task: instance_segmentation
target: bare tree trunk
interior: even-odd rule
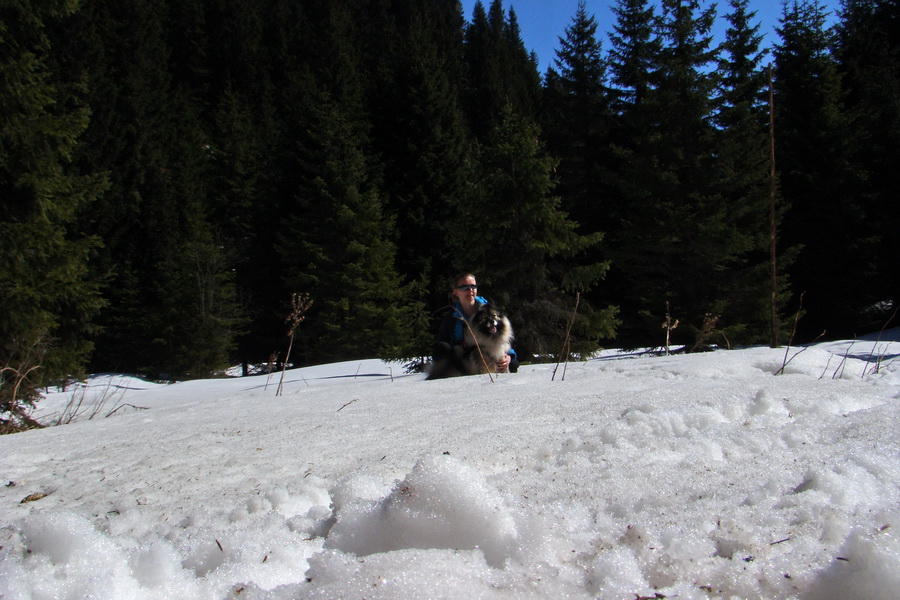
[[[770,196],[769,201],[770,239],[770,284],[771,300],[770,347],[775,348],[779,346],[779,324],[777,303],[778,299],[777,268],[777,220],[776,207],[777,187],[775,157],[774,94],[772,65],[769,64],[769,109],[770,117],[769,121],[770,145]]]

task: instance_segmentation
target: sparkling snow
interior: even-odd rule
[[[572,363],[551,382],[553,365],[523,367],[518,374],[430,381],[376,360],[288,370],[282,396],[275,395],[280,374],[161,385],[114,375],[94,376],[87,387],[47,395],[35,415],[66,425],[0,437],[0,598],[11,599],[322,599],[706,598],[895,599],[900,591],[900,342],[848,341],[787,350],[762,348],[662,357],[609,353],[592,361]]]

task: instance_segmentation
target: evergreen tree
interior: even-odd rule
[[[606,85],[605,61],[602,55],[600,42],[596,39],[597,25],[595,18],[587,13],[584,2],[580,2],[572,24],[566,28],[555,62],[556,70],[550,69],[546,77],[544,120],[549,152],[559,159],[557,191],[567,212],[575,216],[586,231],[602,230],[608,220],[608,213],[605,209],[609,201],[609,192],[605,185],[604,169],[608,168],[609,158],[608,154],[610,115]]]
[[[560,199],[552,194],[553,183],[551,177],[556,162],[545,151],[536,125],[516,114],[512,107],[508,107],[488,143],[480,147],[477,159],[477,183],[462,209],[465,221],[471,225],[453,232],[457,256],[464,258],[486,287],[494,291],[494,299],[509,309],[516,331],[517,349],[524,356],[553,354],[560,350],[575,293],[588,290],[604,277],[608,265],[604,263],[584,264],[582,255],[600,241],[601,234],[581,235],[576,230],[577,226],[560,207]],[[600,337],[613,337],[615,328],[615,309],[595,310],[588,304],[581,304],[575,333],[582,336],[576,350],[583,352],[595,350]]]
[[[284,281],[286,291],[309,294],[314,303],[299,333],[300,354],[306,363],[376,356],[393,358],[418,354],[413,331],[428,332],[413,286],[404,285],[395,268],[396,250],[392,217],[386,213],[380,168],[372,148],[372,124],[366,109],[368,86],[362,50],[367,43],[365,25],[356,2],[331,2],[309,7],[307,14],[323,33],[306,40],[322,59],[309,64],[295,79],[294,104],[297,110],[293,138],[296,182],[289,201],[283,204],[284,225],[278,238],[278,251],[285,266]]]
[[[717,275],[737,262],[733,230],[727,225],[727,208],[710,175],[714,172],[716,132],[711,123],[715,108],[712,96],[716,80],[706,67],[714,59],[710,31],[715,16],[714,7],[702,9],[697,1],[666,0],[661,18],[656,20],[643,4],[631,4],[620,12],[611,67],[619,92],[620,126],[615,133],[616,181],[619,197],[610,253],[623,293],[622,303],[632,310],[627,316],[625,343],[647,343],[654,338],[668,310],[683,323],[675,337],[693,347],[708,340],[710,326],[723,312],[723,292]],[[653,70],[643,74],[634,69],[640,63]],[[655,26],[656,39],[647,31]]]
[[[103,238],[105,247],[94,268],[108,276],[105,293],[110,305],[101,316],[102,334],[98,336],[93,368],[138,372],[153,376],[202,376],[227,366],[238,312],[225,246],[209,216],[208,151],[211,146],[202,120],[204,87],[190,88],[191,77],[174,78],[170,40],[179,37],[170,30],[169,12],[158,4],[137,0],[126,5],[91,3],[60,31],[62,43],[55,56],[64,72],[84,74],[91,83],[88,97],[93,116],[77,155],[80,169],[110,172],[111,188],[91,214],[85,215],[81,226]],[[213,278],[219,299],[214,315],[204,298],[213,284],[208,278],[202,285],[197,279],[212,264],[223,271]]]
[[[301,48],[297,41],[301,7],[299,3],[286,4],[275,0],[256,0],[252,2],[221,2],[209,10],[211,57],[207,67],[212,74],[209,97],[210,108],[202,117],[209,133],[206,151],[210,219],[234,269],[234,283],[249,320],[238,342],[237,356],[244,365],[264,363],[281,342],[283,335],[283,305],[286,292],[283,287],[282,269],[275,246],[282,210],[282,199],[293,190],[290,182],[293,166],[286,157],[292,156],[287,136],[292,129],[285,123],[284,106],[291,106],[293,99],[287,98],[293,91],[291,72],[295,69]]]
[[[186,94],[174,93],[170,102],[174,108],[168,125],[176,137],[168,140],[163,175],[144,213],[144,224],[157,238],[146,247],[152,252],[152,258],[144,275],[152,311],[144,321],[151,351],[145,372],[178,377],[207,377],[220,372],[232,364],[236,339],[245,321],[237,296],[234,281],[234,257],[220,230],[214,224],[210,214],[209,185],[208,137],[199,125],[200,119],[194,112],[194,104]]]
[[[380,60],[367,68],[372,79],[369,93],[374,151],[381,157],[386,209],[395,222],[397,247],[404,249],[397,258],[397,268],[404,281],[421,281],[431,305],[440,306],[446,297],[444,279],[452,268],[452,258],[447,242],[448,231],[460,225],[456,207],[466,187],[465,166],[469,158],[469,140],[461,106],[462,86],[462,13],[453,3],[409,2],[406,10],[387,11],[382,20],[366,24],[367,37],[378,50],[366,53]],[[384,30],[394,30],[393,38],[385,38]]]
[[[750,24],[756,13],[748,13],[748,0],[730,0],[731,11],[726,17],[729,23],[719,62],[720,85],[719,108],[715,118],[720,131],[715,172],[716,182],[727,204],[726,224],[731,230],[731,242],[737,263],[721,275],[723,292],[727,301],[723,307],[723,320],[732,326],[727,336],[734,343],[757,343],[771,339],[770,223],[769,215],[771,199],[768,72],[761,63],[765,53],[760,47],[759,24]],[[784,270],[786,254],[782,254],[778,262]],[[779,305],[785,300],[783,288]],[[781,288],[786,287],[781,277]],[[777,215],[783,211],[779,205]]]
[[[662,49],[662,43],[658,34],[658,17],[652,4],[647,0],[618,0],[613,9],[616,19],[610,39],[611,47],[608,60],[613,90],[613,112],[626,122],[626,127],[637,129],[641,128],[630,122],[640,122],[642,118],[642,110],[650,93],[656,86]]]
[[[896,157],[900,155],[900,7],[896,0],[849,0],[843,4],[844,9],[838,29],[836,53],[845,93],[845,102],[854,148],[854,167],[860,174],[854,193],[868,215],[866,223],[877,243],[877,264],[872,279],[872,306],[864,308],[861,321],[861,329],[877,329],[887,323],[900,301],[900,247],[897,243],[897,233],[900,229],[900,210],[895,183]]]
[[[607,66],[610,80],[610,104],[614,116],[610,133],[610,162],[607,177],[611,192],[608,221],[604,224],[607,235],[604,245],[607,255],[615,257],[618,249],[626,246],[629,234],[625,231],[637,207],[652,204],[655,191],[650,187],[656,167],[651,157],[658,140],[650,99],[658,84],[662,47],[655,8],[648,0],[619,0],[612,9],[616,18],[610,38]],[[620,266],[614,257],[610,272],[600,291],[613,303],[623,307],[621,325],[618,329],[619,342],[625,344],[648,343],[647,335],[640,330],[641,319],[633,308],[632,277],[624,262]]]
[[[854,168],[853,138],[843,105],[840,74],[831,49],[834,33],[825,26],[825,8],[816,1],[786,5],[779,32],[782,42],[775,47],[776,68],[776,143],[782,193],[791,207],[785,216],[783,237],[788,245],[804,246],[791,271],[791,281],[795,297],[804,294],[805,317],[800,321],[798,339],[811,339],[825,331],[830,336],[852,336],[856,334],[862,312],[877,299],[872,294],[872,284],[877,278],[873,231],[870,225],[878,217],[867,214],[858,192],[861,176]]]
[[[520,31],[514,11],[506,13],[501,0],[492,0],[487,13],[480,0],[474,6],[472,22],[465,29],[464,62],[467,68],[466,111],[475,137],[480,140],[486,139],[497,125],[507,105],[511,104],[516,112],[530,119],[536,118],[541,92],[540,80],[535,57],[527,52],[521,39]]]
[[[302,190],[295,209],[288,219],[280,248],[287,268],[286,288],[309,294],[314,302],[300,335],[301,347],[307,362],[323,362],[376,356],[386,358],[408,357],[416,354],[414,326],[422,326],[422,311],[410,299],[412,289],[404,286],[394,269],[395,247],[390,237],[391,222],[383,213],[383,203],[371,177],[364,151],[366,138],[359,124],[342,112],[342,104],[325,97],[309,106],[313,118],[306,144],[319,162],[306,165],[314,176]]]
[[[3,124],[0,128],[0,268],[0,434],[34,424],[27,416],[26,407],[37,399],[39,386],[80,374],[91,347],[88,336],[92,329],[92,320],[102,305],[97,280],[92,277],[86,265],[97,245],[96,238],[82,234],[75,218],[102,192],[106,182],[98,176],[73,174],[70,163],[78,138],[88,123],[88,113],[72,86],[57,79],[49,69],[51,46],[47,31],[48,24],[70,13],[69,3],[39,3],[23,1],[7,3],[0,17],[0,102],[3,106]]]

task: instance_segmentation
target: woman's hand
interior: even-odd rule
[[[511,359],[510,355],[506,354],[497,361],[497,372],[507,372]]]

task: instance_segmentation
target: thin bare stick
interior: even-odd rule
[[[670,312],[670,306],[669,301],[666,301],[666,318],[662,325],[666,330],[665,355],[670,356],[670,346],[671,332],[679,326],[679,319],[672,320]]]
[[[346,407],[353,403],[358,401],[360,399],[356,398],[358,399],[354,399],[341,406],[336,412],[340,412],[342,410]]]
[[[779,370],[773,374],[776,375],[783,374],[786,366],[797,356],[808,350],[810,346],[807,346],[799,350],[786,361]],[[810,344],[814,344],[820,340],[826,333],[824,329]]]
[[[129,407],[138,410],[148,410],[150,407],[138,406],[131,404],[121,404],[107,414],[104,416],[109,417],[116,413],[119,410],[125,407]]]
[[[561,359],[565,354],[565,362],[563,374],[560,380],[564,380],[567,368],[570,346],[570,333],[576,317],[580,299],[580,292],[576,292],[576,301],[574,310],[568,324],[564,340],[563,346],[560,352],[556,366],[553,371],[551,381],[553,381],[560,364]]]
[[[876,348],[881,341],[882,336],[887,327],[894,319],[897,316],[900,305],[894,311],[890,318],[885,322],[880,331],[876,341],[873,346],[869,356],[869,361],[871,362],[872,357],[875,353]],[[871,374],[877,374],[883,361],[886,351],[886,349],[879,358],[875,362],[875,366],[871,369]],[[865,377],[866,373],[866,369],[863,369],[863,373],[862,377]]]
[[[471,335],[473,341],[477,350],[482,363],[484,367],[485,371],[489,376],[491,383],[494,383],[494,380],[491,374],[490,368],[489,368],[473,331],[467,319],[463,318],[462,317],[461,321],[465,324]]]
[[[843,376],[844,369],[846,365],[851,350],[855,342],[851,342],[844,354],[839,364],[836,368],[832,376],[832,379],[837,379]]]
[[[785,350],[785,354],[781,368],[774,373],[774,375],[783,374],[785,368],[789,361],[788,358],[788,354],[795,335],[796,334],[797,326],[802,309],[802,305],[805,292],[802,292],[800,296],[798,309],[796,314],[791,335]]]

